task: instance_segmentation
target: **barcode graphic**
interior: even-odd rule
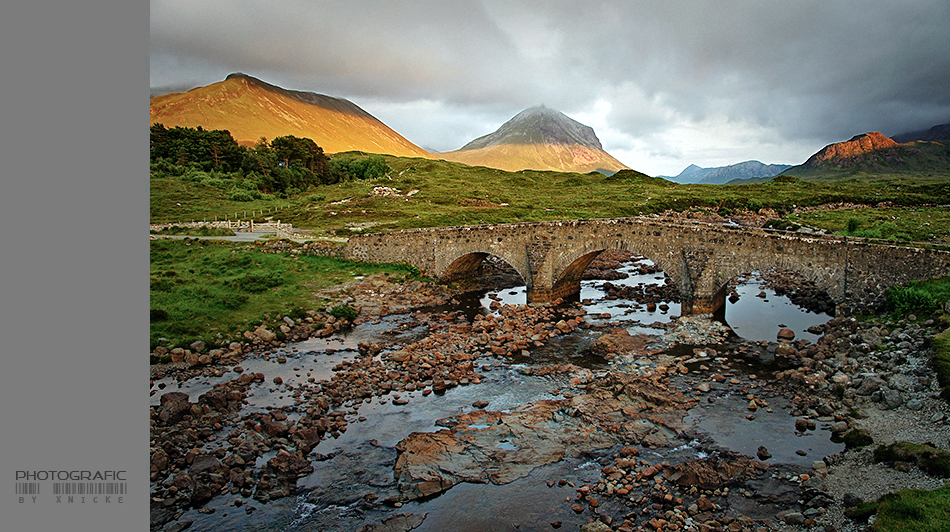
[[[58,482],[53,484],[53,495],[121,495],[127,493],[127,483],[109,482],[85,483],[78,482],[74,483],[62,483]]]
[[[16,494],[36,495],[40,493],[40,484],[37,482],[29,482],[25,483],[16,483]]]

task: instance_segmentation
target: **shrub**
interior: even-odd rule
[[[854,217],[852,217],[847,219],[847,234],[852,235],[857,231],[861,224],[861,220]]]
[[[332,316],[345,321],[353,321],[358,314],[357,310],[349,306],[344,305],[332,307],[329,313]]]
[[[885,238],[880,229],[866,229],[855,231],[854,233],[850,233],[850,236],[853,236],[861,238],[881,239]]]
[[[195,168],[191,168],[185,173],[181,176],[181,180],[187,182],[202,182],[210,178],[209,174],[201,170]]]
[[[246,274],[231,280],[227,284],[232,287],[244,292],[252,292],[250,293],[262,292],[266,290],[283,284],[284,279],[280,272],[256,272]]]
[[[885,297],[886,304],[889,310],[894,313],[900,315],[915,313],[931,314],[938,309],[939,305],[935,298],[928,292],[914,286],[892,287],[887,293]]]
[[[334,179],[342,181],[375,179],[384,176],[390,171],[390,167],[382,157],[377,155],[373,155],[365,158],[347,157],[334,159],[330,161],[330,169]]]
[[[204,185],[224,190],[232,186],[234,182],[232,179],[212,177],[209,176],[200,182]]]
[[[297,307],[289,311],[288,316],[296,320],[301,320],[305,319],[308,315],[306,310],[302,307]]]
[[[934,337],[933,344],[935,352],[932,360],[932,364],[937,375],[938,381],[942,388],[942,397],[945,399],[950,399],[950,328]]]
[[[249,299],[247,295],[230,293],[217,297],[214,302],[218,306],[228,310],[236,310],[242,307]]]
[[[234,187],[229,194],[229,199],[233,201],[246,202],[261,199],[263,195],[257,190],[238,189]]]

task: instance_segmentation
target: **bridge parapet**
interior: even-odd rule
[[[912,281],[950,275],[950,252],[886,245],[834,236],[802,236],[779,231],[689,222],[672,222],[649,218],[620,218],[614,219],[560,221],[418,229],[397,232],[354,235],[346,245],[345,257],[356,260],[413,264],[428,276],[445,281],[472,275],[489,254],[507,261],[526,281],[529,302],[542,303],[579,293],[581,273],[605,249],[628,250],[651,260],[667,274],[680,291],[684,315],[714,311],[724,304],[726,283],[735,276],[754,271],[776,268],[794,271],[826,290],[833,299],[860,307],[879,306],[886,288]]]

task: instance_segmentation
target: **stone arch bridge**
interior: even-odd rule
[[[374,262],[403,263],[417,267],[424,274],[445,283],[475,275],[484,258],[493,255],[509,263],[525,279],[528,303],[542,303],[579,294],[582,273],[598,254],[609,249],[628,250],[651,260],[675,282],[681,296],[683,315],[713,312],[724,305],[727,282],[737,275],[774,268],[794,271],[827,291],[836,303],[848,303],[860,309],[880,305],[885,289],[912,281],[950,275],[950,252],[871,243],[862,240],[837,237],[802,236],[794,233],[692,222],[673,222],[647,218],[606,219],[503,224],[422,229],[351,236],[343,253],[347,259]]]

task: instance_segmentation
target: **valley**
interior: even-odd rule
[[[695,531],[862,530],[873,513],[881,526],[902,526],[889,512],[895,490],[921,508],[946,498],[949,428],[950,351],[946,338],[950,271],[922,281],[889,283],[874,277],[901,266],[882,251],[880,268],[858,274],[863,306],[841,297],[840,279],[812,281],[820,260],[803,251],[792,268],[767,261],[715,274],[725,301],[711,313],[692,312],[692,293],[675,284],[697,281],[716,244],[700,228],[768,235],[779,243],[773,255],[794,254],[792,243],[829,241],[873,255],[875,248],[906,254],[950,251],[950,192],[946,140],[894,139],[873,132],[828,146],[797,167],[740,163],[746,184],[677,183],[631,169],[605,152],[592,129],[550,108],[533,107],[453,153],[426,153],[348,105],[236,75],[212,90],[203,87],[188,121],[163,123],[175,105],[188,106],[188,96],[170,95],[153,99],[150,217],[151,224],[150,477],[152,530],[358,530],[362,532],[445,530],[464,522],[467,530]],[[524,259],[499,245],[469,253],[449,250],[445,239],[399,244],[398,231],[441,227],[498,242],[528,231],[522,223],[590,227],[619,221],[686,229],[672,240],[697,240],[663,271],[662,242],[623,233],[617,241],[598,240],[576,268],[547,268],[576,280],[579,287],[542,300],[525,279],[544,270],[543,252]],[[405,258],[388,263],[355,261],[346,245],[386,240],[417,255],[454,253],[456,268],[430,271]],[[233,228],[275,222],[292,226],[291,238],[215,239]],[[229,106],[279,97],[281,113],[296,129]],[[305,114],[345,106],[344,134],[306,128],[331,116]],[[579,232],[557,238],[538,234],[539,249],[592,240]],[[194,123],[216,105],[232,123]]]

